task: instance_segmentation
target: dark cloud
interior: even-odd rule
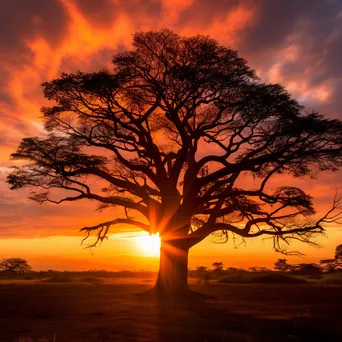
[[[23,43],[23,39],[28,38],[41,37],[47,39],[49,42],[57,44],[60,40],[64,38],[67,26],[68,16],[62,4],[59,0],[50,0],[46,1],[36,0],[10,0],[12,1],[1,0],[0,23],[0,47],[1,51],[9,51],[9,49],[20,46],[24,48]]]
[[[342,52],[342,2],[332,1],[311,1],[308,8],[300,6],[301,1],[295,2],[296,6],[294,4],[290,11],[283,10],[284,17],[293,17],[293,22],[291,27],[287,26],[280,36],[279,25],[274,25],[278,43],[283,45],[296,44],[300,45],[300,59],[285,67],[284,72],[299,71],[299,66],[312,67],[310,71],[310,79],[313,84],[318,84],[327,77],[335,76],[342,73],[342,69],[340,65],[340,56]],[[270,35],[266,35],[267,39],[267,44],[274,47],[275,42],[269,40]],[[256,31],[254,35],[260,35],[260,31]],[[293,3],[293,1],[288,2],[284,2],[284,4]]]
[[[74,0],[74,2],[78,8],[88,20],[91,23],[95,26],[101,26],[112,25],[119,15],[124,14],[132,18],[135,23],[140,23],[146,19],[156,21],[160,18],[162,6],[161,5],[161,1],[157,0],[145,0],[141,1],[137,0],[124,0],[115,2],[111,0]]]
[[[50,0],[46,1],[36,0],[9,0],[0,0],[0,56],[3,62],[0,66],[0,101],[9,105],[14,105],[14,100],[11,96],[7,88],[8,75],[20,66],[32,63],[33,54],[27,45],[27,41],[36,38],[41,38],[45,39],[51,44],[56,46],[65,36],[67,28],[68,19],[68,15],[60,0]]]
[[[0,82],[0,103],[6,103],[8,106],[13,107],[15,104],[15,100],[9,93],[8,87],[4,84],[1,85],[2,82],[4,82],[4,79],[3,78],[1,84]],[[0,79],[1,77],[1,72],[0,74]],[[2,76],[5,77],[5,75]]]
[[[104,26],[112,24],[113,20],[118,14],[117,10],[117,6],[110,0],[99,0],[95,1],[91,0],[74,0],[73,2],[75,3],[79,11],[88,19],[90,23],[97,25]]]
[[[30,123],[15,116],[0,112],[0,122],[1,122],[5,123],[7,128],[10,129],[14,129],[20,132],[25,135],[32,134],[32,130],[34,129],[34,126]]]
[[[342,83],[342,69],[340,59],[342,52],[342,2],[338,0],[312,0],[308,1],[298,0],[277,1],[273,0],[258,0],[254,1],[242,0],[238,3],[253,9],[253,17],[246,27],[239,30],[236,48],[241,56],[249,60],[251,67],[260,71],[260,76],[269,82],[269,73],[274,64],[279,64],[279,81],[284,85],[294,83],[298,85],[298,91],[294,91],[294,96],[301,99],[304,91],[316,90],[319,94],[320,88],[329,90],[329,102],[321,100],[312,96],[303,97],[304,104],[309,108],[318,109],[331,116],[342,118],[341,108],[342,102],[339,90]],[[292,59],[287,59],[283,52],[290,47],[296,48],[296,56]],[[216,6],[223,10],[231,1],[216,1]],[[192,7],[196,6],[203,1],[197,0]]]
[[[66,56],[62,59],[59,67],[58,74],[63,73],[61,72],[73,73],[79,70],[86,72],[96,71],[105,68],[111,68],[111,63],[113,55],[123,51],[127,50],[127,47],[121,44],[114,48],[103,48],[96,52],[88,59],[86,63],[82,59],[76,58],[72,56]]]
[[[12,237],[10,236],[32,237],[38,234],[42,236],[56,235],[57,234],[77,233],[80,228],[85,225],[87,220],[83,213],[85,209],[90,212],[94,212],[96,204],[87,202],[69,203],[60,205],[50,204],[46,204],[42,206],[32,201],[28,201],[27,198],[30,194],[28,190],[22,190],[20,192],[9,192],[4,176],[2,174],[0,177],[1,184],[0,189],[0,237]]]
[[[19,141],[17,137],[13,137],[11,134],[11,131],[7,129],[0,129],[0,147],[1,149],[9,147],[9,148],[13,148],[17,147]]]
[[[233,11],[238,5],[242,3],[246,3],[246,1],[232,0],[206,1],[208,0],[194,0],[191,5],[181,12],[178,21],[177,26],[181,27],[185,25],[190,26],[200,26],[204,28],[211,25],[213,21],[219,20],[225,18],[229,12]]]
[[[242,30],[240,40],[239,49],[249,54],[257,54],[278,48],[287,44],[286,38],[295,31],[299,23],[297,19],[302,18],[303,11],[308,8],[306,1],[289,0],[285,1],[269,0],[256,0],[253,7],[254,15],[252,25]],[[321,0],[310,0],[310,5]]]

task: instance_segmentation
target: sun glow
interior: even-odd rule
[[[144,254],[152,256],[152,255],[155,256],[159,255],[160,251],[160,240],[159,233],[155,234],[149,235],[142,235],[137,238],[137,243],[138,247]]]

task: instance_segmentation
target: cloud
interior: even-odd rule
[[[228,13],[237,9],[242,2],[238,0],[217,1],[213,2],[209,2],[205,0],[193,0],[179,15],[177,25],[181,28],[185,26],[196,27],[200,26],[204,29],[211,26],[215,21],[224,21]]]
[[[281,1],[267,0],[140,0],[117,1],[113,0],[29,0],[1,1],[0,24],[0,124],[0,166],[6,168],[9,164],[9,156],[22,137],[40,134],[41,115],[38,108],[47,103],[42,94],[40,84],[57,76],[62,72],[91,71],[110,66],[111,55],[131,48],[132,33],[139,31],[157,30],[167,27],[185,35],[208,34],[224,45],[237,49],[240,55],[246,58],[264,81],[283,83],[291,93],[310,109],[314,108],[332,117],[341,117],[342,99],[340,92],[342,81],[342,70],[340,63],[342,48],[342,4],[340,0]],[[92,203],[82,202],[68,206],[39,206],[26,200],[28,193],[10,193],[4,180],[0,178],[0,218],[3,222],[0,228],[0,236],[10,236],[44,234],[75,233],[74,227],[91,222],[101,222],[102,216],[93,213],[95,207]],[[341,183],[339,173],[319,181],[311,190],[315,193],[330,191]],[[116,213],[110,212],[105,216],[111,218]],[[324,198],[319,196],[319,203],[324,204]]]
[[[154,25],[150,21],[156,21],[160,18],[162,6],[160,1],[156,0],[146,0],[142,1],[132,0],[119,1],[105,0],[100,0],[96,1],[90,0],[74,0],[73,2],[82,14],[84,16],[95,26],[97,25],[102,27],[111,26],[114,20],[121,16],[128,16],[138,25],[145,24],[150,26]]]
[[[310,7],[305,2],[292,0],[280,2],[270,0],[256,1],[256,2],[254,24],[241,31],[241,39],[237,48],[250,59],[251,65],[256,67],[261,75],[265,80],[281,82],[304,104],[310,108],[325,109],[325,113],[335,117],[342,117],[340,110],[340,97],[337,90],[341,82],[342,72],[339,61],[342,50],[342,2],[333,0],[316,0],[310,1]]]
[[[10,1],[2,1],[0,15],[0,56],[2,60],[0,67],[0,99],[8,104],[13,105],[14,100],[10,93],[10,89],[8,89],[8,81],[12,72],[17,68],[31,63],[33,58],[32,52],[26,43],[38,37],[46,40],[53,44],[58,45],[65,36],[67,28],[68,19],[68,15],[64,7],[60,1],[56,0],[47,1],[33,0],[29,1],[23,0],[12,0]]]

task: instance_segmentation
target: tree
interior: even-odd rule
[[[278,259],[274,264],[274,269],[281,272],[286,272],[292,270],[292,265],[291,265],[287,263],[287,259]]]
[[[322,268],[318,265],[314,263],[300,263],[302,264],[294,265],[292,270],[294,273],[306,275],[310,277],[315,278],[320,277],[322,272]]]
[[[197,266],[196,269],[196,271],[200,273],[201,272],[207,272],[208,270],[209,269],[205,266]]]
[[[324,271],[325,272],[331,273],[335,272],[340,271],[342,270],[342,264],[341,260],[337,259],[333,258],[335,259],[326,259],[320,260],[320,263],[321,267]]]
[[[223,270],[223,262],[215,262],[211,265],[215,268],[214,269],[213,271],[220,272]]]
[[[339,201],[336,197],[333,208],[321,217],[316,218],[312,197],[297,187],[284,185],[274,191],[269,181],[276,175],[287,174],[298,178],[327,170],[336,171],[342,162],[342,123],[338,120],[330,120],[315,112],[307,113],[279,84],[263,84],[236,51],[222,46],[206,36],[182,37],[168,30],[134,34],[132,51],[115,54],[113,58],[113,69],[89,73],[62,74],[59,78],[43,84],[45,98],[54,102],[51,106],[42,108],[47,134],[44,138],[24,138],[11,159],[22,161],[7,178],[12,189],[31,188],[33,192],[31,198],[38,202],[62,203],[87,199],[99,202],[99,210],[117,206],[113,220],[81,229],[88,236],[95,236],[94,245],[105,239],[112,226],[133,225],[152,234],[159,232],[161,239],[160,269],[155,289],[162,292],[187,292],[188,250],[211,234],[217,234],[225,241],[238,235],[244,238],[265,236],[273,238],[275,250],[285,252],[282,243],[294,239],[310,243],[315,235],[323,232],[325,223],[337,222],[338,218],[333,212]],[[63,189],[56,194],[70,194],[59,198],[54,197],[55,189]],[[94,179],[103,184],[102,189],[95,185]]]
[[[31,270],[31,267],[25,259],[19,258],[3,258],[0,262],[0,270],[8,272],[19,273],[26,273]]]
[[[341,244],[337,246],[335,250],[335,259],[342,259],[342,244]]]
[[[334,259],[326,259],[320,260],[320,263],[325,271],[330,273],[342,270],[342,245],[338,245],[335,250],[335,255]]]
[[[198,284],[202,282],[203,281],[206,285],[209,282],[210,278],[210,273],[207,267],[205,266],[197,266],[196,268],[196,272],[198,279]]]

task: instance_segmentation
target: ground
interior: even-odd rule
[[[105,342],[109,341],[170,342],[198,342],[242,342],[323,341],[329,342],[342,341],[342,285],[289,285],[255,284],[251,285],[231,284],[193,284],[190,288],[205,295],[196,296],[189,300],[160,300],[144,292],[151,288],[152,282],[147,279],[139,281],[134,279],[100,284],[61,283],[61,284],[29,282],[0,284],[0,341],[9,342],[17,341],[28,342]]]

